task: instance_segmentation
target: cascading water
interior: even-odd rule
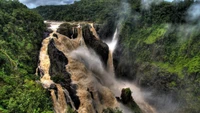
[[[54,111],[57,113],[65,113],[67,110],[67,99],[69,102],[71,107],[79,113],[102,113],[103,109],[110,108],[114,108],[122,106],[121,108],[125,113],[132,112],[130,111],[124,111],[129,109],[125,108],[124,110],[124,106],[117,103],[116,96],[119,97],[121,93],[121,89],[127,87],[131,88],[132,92],[132,96],[144,113],[156,113],[156,111],[147,103],[143,97],[143,92],[139,91],[141,90],[132,83],[118,80],[115,78],[113,66],[113,61],[112,55],[117,45],[118,37],[118,30],[116,29],[111,42],[107,43],[109,47],[109,57],[107,63],[107,70],[104,66],[98,55],[92,50],[87,47],[83,38],[81,25],[79,24],[77,28],[78,32],[77,38],[71,39],[67,37],[56,32],[57,27],[54,28],[54,32],[48,37],[43,40],[39,58],[40,62],[38,68],[41,73],[41,82],[45,88],[50,88],[53,83],[57,90],[53,89],[50,89],[54,107]],[[49,71],[50,65],[52,65],[48,54],[48,50],[47,46],[49,45],[51,39],[53,40],[55,46],[59,51],[63,53],[68,60],[68,64],[65,67],[66,71],[70,73],[71,77],[72,84],[74,84],[78,87],[76,89],[77,95],[80,101],[80,106],[77,108],[75,108],[74,102],[70,95],[68,90],[64,88],[59,84],[54,82],[51,78]],[[96,40],[100,40],[97,35],[92,23],[90,30],[96,38]],[[55,38],[53,34],[57,34]]]
[[[77,38],[73,39],[71,39],[67,37],[56,32],[57,27],[54,27],[53,30],[54,32],[50,34],[50,36],[44,39],[42,45],[39,58],[40,58],[40,61],[38,65],[38,70],[40,70],[41,74],[41,83],[43,84],[44,88],[50,89],[54,107],[54,111],[57,113],[65,113],[67,110],[67,102],[66,104],[67,98],[70,102],[70,106],[74,109],[79,113],[95,113],[97,112],[102,113],[103,109],[110,108],[114,108],[118,106],[114,95],[110,90],[110,89],[106,87],[102,84],[100,79],[96,78],[97,74],[95,73],[91,70],[87,69],[86,65],[82,62],[71,56],[71,52],[78,49],[80,47],[84,48],[87,52],[89,50],[88,49],[85,44],[82,34],[82,27],[78,24],[76,29],[78,30],[78,34]],[[55,83],[51,78],[51,76],[49,72],[51,64],[48,52],[48,46],[51,40],[53,40],[55,46],[59,51],[63,53],[68,60],[68,64],[66,66],[66,71],[70,73],[71,77],[72,84],[76,84],[76,94],[78,97],[80,101],[80,106],[77,108],[74,107],[74,103],[69,94],[69,91],[61,86],[61,84]],[[90,32],[96,33],[95,29],[93,28]],[[56,88],[51,89],[52,85],[55,85]],[[58,26],[57,23],[56,26]],[[96,39],[98,39],[97,36]],[[90,57],[89,55],[88,58]]]
[[[130,88],[133,93],[132,92],[132,96],[136,103],[137,103],[144,113],[156,113],[156,110],[147,103],[143,97],[144,95],[144,93],[140,91],[140,90],[137,86],[132,83],[118,80],[113,76],[110,77],[113,77],[109,79],[113,79],[110,81],[113,81],[114,87],[111,87],[112,91],[115,93],[115,96],[120,96],[121,92],[120,93],[121,89],[126,88]],[[113,36],[111,41],[106,41],[106,42],[109,47],[109,52],[110,50],[109,54],[108,67],[110,66],[112,68],[108,71],[112,72],[110,71],[114,72],[113,65],[113,53],[117,46],[118,40],[118,30],[116,27],[116,29]]]
[[[110,42],[108,41],[105,43],[109,46],[109,50],[112,52],[110,53],[113,53],[117,45],[118,41],[118,29],[116,28],[115,32],[111,41]]]
[[[113,36],[111,41],[106,41],[104,42],[108,45],[109,49],[109,55],[107,64],[108,68],[108,72],[109,71],[114,73],[113,58],[113,56],[112,56],[115,49],[117,45],[118,39],[118,32],[117,27],[116,29]]]

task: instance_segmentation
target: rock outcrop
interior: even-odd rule
[[[78,34],[77,28],[76,30],[77,25],[74,24],[64,23],[62,24],[61,24],[57,30],[57,32],[68,37],[72,39],[77,38]]]
[[[108,59],[109,49],[107,44],[103,42],[93,35],[93,34],[90,30],[90,26],[86,26],[84,27],[83,28],[83,37],[87,46],[88,47],[94,49],[97,54],[97,56],[98,54],[105,65],[106,67]]]
[[[70,24],[75,27],[66,28],[67,30],[65,36],[59,33],[54,30],[47,38],[43,40],[42,46],[39,57],[40,61],[38,65],[38,69],[41,74],[41,82],[45,88],[50,90],[53,101],[54,109],[56,113],[64,113],[68,111],[67,105],[71,106],[73,110],[79,113],[102,113],[104,109],[111,108],[113,109],[117,107],[117,102],[114,95],[110,89],[105,86],[100,78],[102,73],[96,73],[89,67],[87,67],[87,63],[91,62],[86,62],[88,58],[85,54],[92,55],[90,49],[90,48],[94,49],[96,53],[100,56],[101,61],[95,66],[103,66],[101,63],[102,60],[106,67],[107,63],[109,50],[106,44],[99,40],[98,36],[93,26],[88,27],[90,24],[86,25],[86,27],[83,27],[83,33],[82,30],[82,25],[77,25]],[[69,38],[71,34],[70,28],[76,29],[77,33],[76,38]],[[93,59],[99,60],[99,56],[95,55],[94,54]],[[72,56],[72,52],[75,52],[76,56]],[[83,51],[79,51],[81,47]]]
[[[131,108],[134,112],[135,113],[142,113],[141,109],[139,107],[133,99],[131,95],[132,94],[132,90],[131,92],[130,88],[126,88],[122,89],[121,93],[121,97],[120,101],[125,105]]]
[[[78,97],[77,95],[76,97],[76,86],[71,84],[70,72],[69,74],[66,70],[66,67],[64,67],[68,64],[68,60],[63,53],[56,48],[54,44],[54,40],[52,39],[49,44],[48,47],[48,52],[50,59],[50,63],[51,63],[50,67],[49,72],[53,81],[60,84],[63,87],[69,91],[69,95],[71,96],[73,102],[74,102],[76,108],[77,110],[80,105],[80,101]],[[49,86],[53,88],[53,85]]]

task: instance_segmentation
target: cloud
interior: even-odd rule
[[[30,8],[33,8],[44,5],[58,5],[73,4],[74,2],[75,1],[81,1],[79,0],[18,0],[25,5]]]

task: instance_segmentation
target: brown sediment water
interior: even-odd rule
[[[90,30],[96,38],[96,39],[100,40],[100,39],[94,27],[94,23],[90,23],[91,28],[90,29]]]
[[[70,56],[70,53],[80,47],[84,47],[87,51],[88,50],[85,44],[82,34],[82,29],[80,25],[76,29],[78,30],[78,34],[77,38],[73,39],[71,39],[65,36],[58,33],[57,33],[55,27],[53,30],[54,32],[50,34],[51,35],[43,40],[39,58],[40,62],[39,61],[38,69],[43,72],[43,76],[42,74],[40,80],[44,87],[44,88],[48,88],[52,85],[50,84],[55,84],[57,89],[58,90],[50,89],[54,107],[54,111],[57,113],[64,113],[67,111],[67,107],[65,95],[69,98],[73,109],[75,109],[74,104],[72,100],[69,96],[69,92],[65,89],[63,89],[61,85],[55,83],[51,80],[51,76],[49,74],[49,70],[51,63],[50,64],[50,59],[48,53],[48,47],[50,40],[54,40],[54,43],[57,49],[64,53],[64,54],[68,59],[68,64],[66,65],[66,69],[71,75],[71,77],[72,83],[77,85],[77,96],[79,97],[80,101],[80,106],[77,111],[79,112],[77,113],[94,113],[98,112],[100,113],[105,109],[109,107],[109,108],[113,108],[117,107],[117,102],[114,95],[109,88],[108,88],[104,86],[94,77],[95,75],[91,71],[87,69],[83,63],[77,60]],[[92,26],[91,32],[95,33],[93,26]],[[57,38],[52,36],[55,34],[59,37]],[[52,23],[54,24],[58,27],[58,24]],[[97,33],[96,36],[97,38]]]
[[[102,64],[97,55],[92,56],[91,52],[85,44],[82,33],[82,29],[79,23],[77,28],[72,29],[77,29],[78,35],[76,39],[71,39],[66,36],[60,34],[56,32],[57,28],[62,22],[58,23],[54,22],[53,32],[46,38],[42,42],[42,46],[40,51],[38,68],[42,73],[40,81],[43,85],[43,87],[48,89],[54,83],[57,89],[50,89],[51,95],[53,101],[54,109],[55,113],[67,113],[67,108],[66,97],[68,98],[73,109],[80,113],[102,113],[103,109],[110,108],[115,108],[120,106],[114,97],[117,96],[121,93],[121,89],[126,87],[130,87],[132,91],[132,96],[144,113],[156,113],[156,110],[146,102],[140,89],[133,84],[127,82],[121,81],[116,80],[114,75],[113,58],[113,53],[117,43],[117,29],[114,35],[109,47],[109,55],[107,65],[107,69],[104,69]],[[48,47],[50,40],[54,40],[55,47],[65,55],[68,59],[68,63],[65,67],[67,72],[69,72],[71,76],[72,84],[77,85],[76,94],[78,96],[80,101],[80,105],[78,109],[76,109],[67,89],[65,89],[59,84],[52,81],[49,73],[49,69],[51,64],[50,59],[48,53]],[[89,23],[91,26],[90,30],[97,39],[100,40],[93,25],[93,23]],[[52,35],[57,34],[57,38]]]
[[[146,102],[143,96],[143,92],[141,91],[139,87],[138,87],[133,83],[132,83],[118,80],[117,81],[115,77],[111,76],[113,78],[109,78],[114,80],[112,80],[114,85],[111,88],[112,91],[116,93],[115,94],[116,96],[120,96],[121,92],[121,89],[126,88],[130,88],[133,93],[132,92],[132,96],[134,100],[140,108],[141,109],[143,113],[157,113],[155,109],[156,108],[154,108]],[[108,67],[108,68],[111,73],[114,73],[113,62],[113,53],[117,45],[118,37],[118,30],[116,29],[112,39],[110,42],[105,42],[108,44],[109,48],[109,52],[108,65],[107,63]]]
[[[56,90],[51,90],[50,89],[52,98],[53,102],[54,110],[56,113],[66,113],[67,109],[67,106],[65,96],[63,92],[64,92],[62,86],[60,84],[56,84],[57,90],[57,97],[55,91]]]

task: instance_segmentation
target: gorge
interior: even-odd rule
[[[33,9],[29,9],[24,5],[25,1],[18,0],[0,0],[0,113],[199,113],[200,97],[200,92],[199,88],[200,84],[200,42],[200,23],[199,19],[200,11],[200,5],[199,1],[187,0],[175,1],[139,0],[83,0],[77,1],[72,4],[61,5],[57,5],[47,1],[53,5],[47,6],[40,6]],[[44,0],[36,0],[34,1],[26,1],[29,3],[44,2]]]
[[[115,78],[112,59],[112,54],[115,48],[117,41],[116,36],[116,32],[114,35],[111,43],[112,47],[111,49],[109,45],[109,54],[100,56],[108,56],[106,63],[102,62],[100,58],[91,47],[91,45],[86,45],[85,41],[95,40],[99,43],[102,43],[97,49],[106,49],[102,45],[107,45],[101,41],[97,36],[96,32],[92,24],[85,22],[82,27],[78,22],[78,24],[70,23],[72,26],[76,26],[72,29],[77,29],[77,36],[75,39],[71,39],[68,37],[60,34],[56,32],[59,22],[55,22],[51,23],[50,21],[51,28],[53,31],[49,36],[43,40],[42,45],[40,52],[39,59],[40,59],[37,70],[40,71],[40,80],[44,88],[50,89],[51,94],[54,105],[54,109],[56,113],[65,113],[67,110],[67,104],[71,106],[74,110],[80,113],[94,113],[96,112],[101,113],[104,109],[111,108],[113,109],[120,106],[115,97],[117,96],[119,97],[122,89],[130,86],[133,93],[141,93],[139,88],[135,86],[125,82],[116,80]],[[59,63],[55,67],[63,70],[64,71],[59,70],[57,71],[65,72],[69,74],[69,76],[63,75],[65,79],[66,78],[72,82],[60,83],[61,82],[56,83],[51,79],[54,76],[49,73],[54,64],[52,64],[52,59],[56,60],[56,62],[66,62],[66,65],[58,65]],[[157,113],[144,99],[141,94],[137,94],[139,95],[133,96],[137,99],[134,99],[144,113]],[[73,101],[70,95],[77,96],[79,101]],[[61,54],[55,53],[51,54],[47,51],[56,51],[48,49],[55,49]],[[74,103],[79,105],[75,109]],[[54,48],[49,48],[50,45],[54,46]],[[61,59],[65,60],[67,61],[58,61]],[[74,89],[68,89],[73,87],[75,85]],[[74,92],[72,90],[78,93],[72,94]],[[82,29],[87,29],[83,32]],[[65,87],[67,84],[68,88]],[[89,34],[91,35],[84,35]],[[107,51],[103,50],[101,51]],[[140,97],[137,96],[140,95]]]

